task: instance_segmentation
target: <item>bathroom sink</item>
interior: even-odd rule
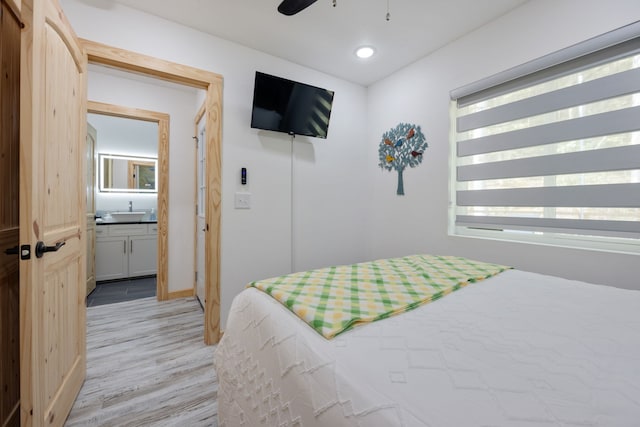
[[[123,212],[111,212],[111,216],[115,221],[120,222],[125,222],[140,221],[144,216],[146,212],[133,211],[135,212],[121,211]]]

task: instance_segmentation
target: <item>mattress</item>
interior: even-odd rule
[[[350,330],[328,341],[274,299],[255,288],[246,289],[234,299],[224,335],[215,352],[215,364],[219,380],[219,420],[221,426],[432,426],[437,427],[630,426],[640,426],[640,292],[596,285],[515,270],[507,271],[412,311]]]

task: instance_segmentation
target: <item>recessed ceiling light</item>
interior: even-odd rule
[[[362,46],[357,49],[355,53],[356,53],[356,56],[362,59],[366,59],[369,58],[374,55],[375,51],[374,47],[368,46]]]

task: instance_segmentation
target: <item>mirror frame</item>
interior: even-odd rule
[[[99,177],[98,188],[100,192],[113,193],[158,193],[158,158],[146,157],[129,156],[117,154],[98,153],[98,171]],[[105,175],[106,171],[104,165],[104,159],[115,159],[126,160],[127,162],[154,163],[154,189],[122,188],[109,188],[105,187]],[[128,173],[127,177],[127,181],[130,181],[131,177]],[[128,165],[128,170],[130,165]]]

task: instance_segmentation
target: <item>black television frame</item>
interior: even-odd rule
[[[334,91],[258,71],[256,71],[254,83],[254,87],[252,105],[251,128],[256,129],[285,133],[291,135],[299,135],[324,139],[327,138],[335,93]],[[295,125],[293,129],[282,125],[281,122],[289,119],[285,110],[280,119],[278,127],[272,124],[267,125],[265,119],[259,120],[256,113],[260,109],[271,113],[282,112],[283,106],[280,104],[277,111],[275,108],[267,109],[262,108],[264,99],[264,93],[269,89],[276,91],[273,95],[272,103],[282,103],[282,96],[288,90],[286,107],[290,107],[293,92],[297,89],[305,90],[304,94],[316,94],[322,97],[329,105],[328,109],[321,105],[324,109],[326,114],[326,125],[323,126],[324,134],[318,132],[306,131]],[[311,112],[305,116],[306,119],[311,120]],[[267,80],[271,81],[270,86],[264,85]],[[303,107],[312,107],[308,101]],[[325,124],[321,119],[319,124]],[[280,84],[280,88],[276,87]],[[290,89],[286,89],[287,85]]]

